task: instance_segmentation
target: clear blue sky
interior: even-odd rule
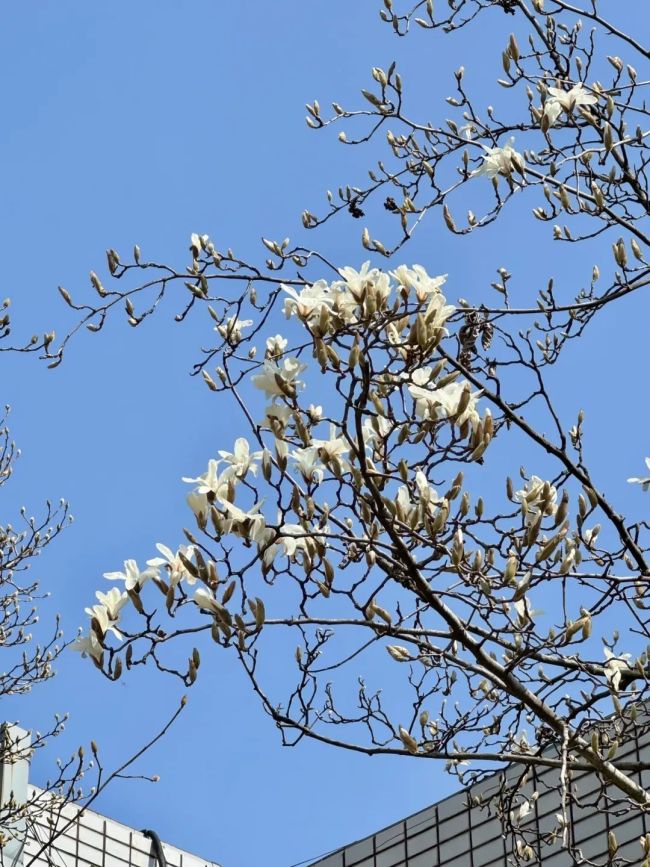
[[[453,69],[463,61],[470,81],[491,102],[486,82],[498,77],[499,54],[511,21],[497,14],[470,38],[396,41],[378,20],[376,0],[277,0],[273,3],[159,0],[94,0],[25,0],[5,6],[0,37],[1,177],[0,296],[12,295],[16,331],[27,333],[65,324],[66,313],[55,290],[60,282],[80,297],[91,269],[103,269],[106,246],[128,251],[136,241],[151,258],[183,264],[190,231],[208,232],[218,244],[258,255],[258,237],[300,236],[300,210],[320,207],[326,188],[357,180],[369,157],[338,145],[335,135],[312,133],[303,123],[305,101],[353,103],[369,79],[369,68],[399,58],[418,104],[443,117]],[[204,316],[177,327],[169,304],[147,326],[135,331],[116,319],[99,336],[81,335],[61,367],[52,372],[32,359],[3,356],[3,401],[13,405],[12,427],[23,454],[3,503],[3,521],[23,502],[34,512],[46,497],[68,497],[77,521],[37,565],[68,635],[73,635],[104,571],[118,569],[126,555],[145,561],[157,540],[176,544],[187,518],[181,476],[197,474],[219,448],[230,447],[233,437],[202,383],[187,377],[197,346],[209,340],[209,325]],[[206,652],[199,682],[173,735],[151,754],[142,768],[162,776],[158,785],[124,784],[106,792],[99,809],[131,826],[155,828],[164,839],[232,867],[288,867],[376,829],[443,796],[454,784],[431,762],[358,757],[310,744],[285,750],[229,660]],[[146,738],[180,697],[181,688],[149,671],[110,686],[76,655],[68,655],[57,679],[11,711],[29,726],[44,727],[54,710],[73,713],[66,740],[56,746],[61,754],[93,736],[113,760]],[[609,241],[600,253],[550,250],[530,220],[528,235],[512,219],[470,242],[454,240],[437,221],[427,224],[403,257],[436,273],[449,272],[449,299],[484,292],[500,264],[517,271],[528,298],[556,268],[582,285],[595,259],[609,260]],[[626,322],[626,342],[609,355],[611,335],[593,328],[579,371],[564,365],[563,406],[588,405],[593,447],[609,453],[601,475],[608,492],[638,504],[639,492],[626,490],[624,478],[639,473],[650,446],[645,431],[614,413],[615,401],[632,400],[627,372],[645,338],[647,315]],[[311,240],[342,265],[363,262],[359,223],[346,219]],[[34,782],[47,774],[47,761],[36,761]],[[483,47],[498,34],[491,56]]]

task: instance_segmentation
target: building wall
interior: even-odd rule
[[[83,812],[74,806],[66,805],[59,815],[42,814],[28,824],[25,848],[23,854],[23,866],[32,864],[36,867],[157,867],[157,859],[151,855],[152,840],[138,831],[90,810]],[[213,863],[163,842],[163,850],[169,867],[218,867]],[[43,849],[43,843],[51,839],[53,829],[63,831],[52,843]],[[52,824],[47,823],[48,818],[52,819]]]
[[[59,804],[51,794],[29,784],[30,733],[14,724],[4,723],[0,725],[0,867],[111,867],[158,867],[158,861],[152,854],[152,840],[141,832],[110,819],[92,810],[67,803]],[[215,864],[163,842],[163,853],[169,867],[219,867]]]
[[[497,867],[511,863],[512,839],[504,837],[500,820],[486,804],[487,798],[496,788],[495,777],[469,790],[461,791],[376,833],[344,847],[313,863],[310,867]],[[635,865],[641,864],[643,858],[639,838],[650,831],[650,818],[630,811],[626,801],[609,801],[609,810],[603,810],[603,792],[592,775],[586,773],[574,776],[573,785],[576,797],[570,814],[574,844],[579,846],[585,858],[602,864],[607,861],[608,831],[613,831],[619,844],[617,856]],[[555,769],[546,769],[541,773],[537,772],[524,791],[529,798],[533,791],[540,792],[531,812],[520,827],[532,840],[542,835],[547,841],[535,846],[536,861],[548,867],[568,867],[571,861],[558,838],[551,840],[553,830],[558,828],[557,814],[561,808],[559,774]],[[621,748],[617,758],[650,763],[650,741],[645,737],[643,742],[633,741]],[[650,789],[650,771],[637,775],[637,782]],[[475,802],[482,798],[483,806]]]

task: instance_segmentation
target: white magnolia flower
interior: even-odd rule
[[[334,299],[328,283],[324,280],[320,280],[313,284],[306,286],[299,292],[292,287],[284,286],[280,287],[289,295],[285,300],[283,309],[286,317],[290,318],[294,314],[305,320],[318,319],[323,306],[331,308]]]
[[[214,330],[220,332],[218,333],[232,344],[238,344],[242,338],[241,332],[243,328],[253,326],[253,320],[239,320],[235,314],[227,319],[225,324],[215,326]]]
[[[572,86],[569,90],[553,87],[548,87],[548,96],[544,104],[544,116],[548,119],[550,127],[554,125],[563,110],[570,115],[576,106],[593,105],[598,102],[598,96],[594,93],[586,89],[581,82]]]
[[[425,315],[426,320],[429,325],[440,328],[444,328],[446,321],[456,309],[454,305],[447,305],[445,296],[438,292],[432,295],[426,310]]]
[[[271,429],[279,423],[284,427],[288,422],[292,415],[291,407],[285,404],[271,404],[265,408],[265,416],[261,424],[263,428]]]
[[[276,334],[275,336],[267,338],[266,343],[266,348],[269,356],[274,357],[282,355],[288,344],[288,340],[279,334]]]
[[[109,631],[113,633],[117,639],[121,639],[122,635],[116,627],[117,620],[109,616],[109,611],[105,605],[100,604],[85,609],[85,613],[95,622],[101,633],[101,637],[105,636]],[[90,632],[94,634],[93,630]]]
[[[514,137],[511,137],[506,145],[502,147],[498,147],[488,148],[484,146],[486,152],[483,155],[483,165],[472,173],[474,176],[483,175],[490,179],[499,175],[510,176],[515,168],[522,172],[525,168],[525,163],[522,155],[513,148]]]
[[[256,541],[261,531],[265,530],[265,518],[259,511],[262,505],[262,501],[258,502],[247,512],[238,507],[234,504],[225,500],[220,500],[221,507],[228,517],[229,521],[225,533],[230,532],[241,537]]]
[[[348,266],[338,269],[338,272],[341,276],[347,289],[351,291],[358,298],[369,283],[376,283],[376,281],[386,275],[377,268],[370,268],[370,261],[366,260],[358,271],[352,267]]]
[[[445,283],[447,275],[439,275],[434,277],[430,277],[424,268],[420,265],[415,264],[410,268],[405,265],[401,265],[390,273],[400,285],[414,290],[419,301],[424,301],[427,296],[439,293],[441,286]]]
[[[234,474],[226,472],[221,474],[217,472],[220,461],[215,459],[211,459],[208,464],[208,468],[205,473],[195,478],[189,477],[183,477],[182,481],[189,484],[197,484],[196,493],[204,495],[210,493],[220,496],[224,495],[227,490],[229,479]]]
[[[454,381],[440,388],[429,389],[416,385],[410,385],[408,389],[415,402],[415,411],[417,416],[426,419],[450,419],[460,427],[468,420],[474,429],[481,419],[476,407],[481,391],[470,392],[468,401],[464,410],[459,413],[460,404],[467,386],[464,382]]]
[[[365,445],[369,448],[374,448],[388,436],[391,431],[393,426],[391,421],[387,418],[383,416],[377,416],[373,419],[366,417],[362,425],[362,435]]]
[[[176,553],[162,543],[157,543],[156,547],[163,556],[154,558],[147,561],[147,565],[154,567],[165,567],[167,571],[170,586],[175,587],[183,579],[187,580],[187,583],[191,585],[195,583],[196,579],[187,569],[180,558],[181,553],[187,560],[191,560],[195,550],[195,546],[189,546],[181,545],[178,549]]]
[[[307,550],[307,535],[305,530],[300,524],[283,524],[280,529],[281,534],[277,541],[282,547],[286,556],[290,559],[295,557],[297,551],[303,550]]]
[[[277,533],[273,528],[266,527],[258,531],[255,540],[258,546],[259,551],[263,557],[263,563],[267,566],[273,562],[279,549],[275,542],[277,538]]]
[[[545,515],[553,515],[557,510],[557,491],[555,487],[534,474],[521,490],[514,493],[514,500],[521,504],[526,523],[530,524],[535,520],[543,507]]]
[[[650,477],[631,477],[626,480],[630,483],[640,484],[644,492],[650,488]],[[645,464],[650,471],[650,457],[645,457]]]
[[[414,509],[418,507],[411,501],[409,488],[405,485],[399,487],[395,500],[397,504],[403,512],[406,517],[407,522]]]
[[[432,372],[432,368],[428,366],[424,366],[416,369],[409,375],[414,385],[421,386],[425,386],[429,384]]]
[[[217,600],[211,591],[203,587],[197,589],[194,593],[193,599],[196,605],[202,610],[207,611],[213,614],[218,614],[224,611],[224,606],[220,603]]]
[[[95,632],[91,629],[87,636],[80,635],[76,639],[70,646],[72,650],[82,653],[82,657],[90,656],[98,662],[100,662],[103,652],[103,648]]]
[[[221,459],[218,463],[225,462],[228,466],[224,475],[232,473],[238,478],[243,478],[250,469],[254,476],[257,472],[257,465],[253,462],[260,459],[262,452],[258,451],[251,453],[249,444],[246,438],[242,437],[236,440],[233,453],[222,450],[218,452]]]
[[[194,514],[197,518],[202,515],[206,516],[211,506],[208,500],[207,495],[199,493],[196,491],[192,491],[187,495],[186,502]]]
[[[98,590],[95,594],[101,605],[106,608],[109,618],[115,621],[119,620],[119,615],[121,610],[128,601],[128,593],[121,591],[116,587],[112,587],[106,594]]]
[[[284,396],[286,392],[279,384],[278,380],[282,380],[289,388],[292,384],[295,388],[302,384],[297,378],[302,371],[306,369],[306,365],[294,358],[286,358],[280,366],[269,359],[264,360],[263,372],[251,377],[251,381],[256,387],[265,392],[266,397]]]
[[[604,672],[608,682],[614,691],[618,692],[622,675],[624,671],[629,671],[630,667],[628,661],[631,657],[631,654],[625,653],[614,654],[609,648],[604,647],[604,654],[607,661],[604,666]]]
[[[315,423],[319,422],[322,418],[323,414],[323,409],[321,405],[310,404],[307,411],[309,417],[312,422]]]
[[[290,453],[290,458],[295,462],[295,467],[302,475],[306,482],[314,481],[319,484],[322,482],[324,475],[324,470],[321,463],[318,449],[313,447],[301,448],[297,449]]]
[[[104,577],[110,580],[123,580],[127,591],[141,588],[145,584],[147,580],[158,576],[158,569],[151,567],[140,571],[135,560],[129,559],[124,561],[124,572],[114,572],[104,573]]]
[[[341,461],[343,457],[350,449],[349,445],[345,439],[336,435],[336,425],[330,424],[330,438],[326,440],[322,439],[313,439],[312,444],[321,460],[326,461],[335,458]]]
[[[337,298],[337,306],[344,310],[349,304],[341,304],[341,300],[345,301],[345,294],[349,293],[357,305],[361,299],[364,293],[371,284],[374,288],[379,301],[386,301],[391,291],[389,274],[376,268],[370,268],[370,261],[365,261],[359,271],[349,266],[339,269],[339,273],[343,279],[343,283],[338,282],[334,285],[339,291],[343,298]]]
[[[441,502],[441,499],[434,488],[431,487],[426,476],[422,470],[417,470],[415,477],[415,482],[422,502],[426,504],[435,504]]]

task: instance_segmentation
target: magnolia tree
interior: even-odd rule
[[[3,656],[3,665],[0,675],[0,695],[4,700],[5,716],[14,710],[19,696],[27,694],[54,676],[57,661],[71,642],[65,640],[58,616],[54,616],[50,624],[39,623],[39,608],[48,594],[41,590],[39,580],[30,573],[35,561],[72,520],[67,503],[62,499],[57,505],[47,502],[41,516],[31,516],[22,508],[15,522],[0,525],[0,644]],[[26,801],[19,792],[8,788],[5,779],[0,796],[0,861],[11,863],[27,835],[38,842],[22,860],[25,867],[36,861],[73,822],[78,812],[70,806],[82,809],[90,806],[107,785],[115,779],[131,777],[131,766],[164,734],[180,711],[180,707],[171,719],[149,743],[128,757],[117,767],[106,767],[94,741],[87,752],[81,747],[67,759],[54,761],[52,775],[42,788],[30,787]],[[8,767],[19,761],[32,761],[35,752],[54,746],[53,742],[64,730],[68,716],[56,714],[47,730],[30,732],[8,725],[0,728],[0,765]],[[9,410],[7,406],[5,417],[0,420],[0,488],[10,480],[19,452],[11,439],[6,417]]]
[[[616,316],[619,300],[648,284],[648,113],[640,68],[650,57],[637,35],[611,20],[624,4],[554,0],[454,0],[408,4],[385,0],[381,16],[400,38],[421,27],[438,40],[488,19],[505,34],[491,107],[481,108],[466,86],[463,66],[455,71],[447,118],[416,117],[405,110],[405,87],[395,66],[375,68],[361,108],[307,106],[311,128],[345,124],[338,138],[347,146],[375,147],[381,156],[366,185],[341,187],[321,217],[305,210],[302,224],[311,229],[345,211],[358,220],[378,201],[396,224],[383,242],[365,228],[361,240],[376,266],[343,267],[306,245],[264,240],[271,257],[262,266],[217,247],[206,234],[192,234],[186,268],[146,260],[137,246],[128,261],[108,250],[109,279],[90,275],[99,300],[76,302],[65,288],[60,293],[78,315],[77,325],[59,344],[52,333],[32,342],[56,366],[76,329],[98,331],[114,308],[125,306],[129,325],[137,327],[170,295],[176,299],[179,322],[197,308],[212,317],[215,339],[195,363],[216,403],[233,402],[249,432],[188,471],[186,544],[167,539],[144,565],[127,558],[121,571],[110,571],[76,647],[110,678],[138,665],[150,665],[192,684],[200,666],[199,633],[210,636],[216,651],[233,654],[286,744],[310,738],[349,750],[440,761],[468,785],[503,766],[520,770],[500,792],[496,808],[508,831],[513,860],[543,858],[546,846],[564,846],[568,863],[585,863],[570,822],[575,776],[589,770],[599,783],[593,807],[605,812],[649,811],[650,793],[638,781],[646,763],[619,758],[618,744],[647,735],[648,524],[627,515],[601,491],[599,468],[586,463],[587,426],[579,403],[567,421],[548,382],[571,345],[576,353],[592,319]],[[436,274],[436,267],[387,262],[436,211],[455,235],[469,235],[501,218],[511,206],[545,224],[558,245],[600,239],[600,268],[590,266],[585,288],[571,292],[551,282],[537,295],[511,304],[509,271],[477,298],[450,300],[455,278]],[[525,794],[537,769],[557,768],[561,789],[555,826],[542,838],[523,821],[539,793]],[[643,837],[638,860],[649,865],[650,838]],[[529,469],[512,466],[514,450],[524,455]],[[611,833],[608,860],[616,862],[618,842]]]

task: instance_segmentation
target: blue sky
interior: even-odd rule
[[[465,62],[468,80],[489,103],[510,21],[494,14],[480,31],[447,40],[419,35],[398,43],[378,20],[375,0],[220,4],[216,2],[27,0],[5,7],[0,35],[0,104],[4,119],[1,168],[0,296],[11,295],[16,332],[64,329],[68,315],[55,290],[61,283],[77,297],[88,291],[88,271],[103,269],[105,247],[128,251],[137,242],[151,258],[184,264],[190,231],[208,232],[217,243],[260,258],[259,236],[301,238],[300,211],[322,207],[324,189],[359,179],[371,156],[338,145],[335,134],[314,134],[304,125],[305,101],[355,103],[372,67],[399,58],[415,102],[436,118],[444,114],[454,68]],[[126,556],[147,559],[156,541],[178,542],[186,514],[181,476],[198,474],[218,449],[232,445],[234,426],[219,413],[202,383],[187,377],[198,346],[209,341],[210,323],[201,315],[178,327],[171,303],[136,331],[117,318],[98,336],[82,335],[72,344],[64,365],[51,372],[32,358],[3,356],[3,402],[12,404],[12,429],[23,454],[2,505],[7,520],[23,502],[35,513],[45,498],[69,498],[76,522],[37,565],[45,587],[54,594],[44,609],[61,611],[67,635],[74,633],[104,571],[118,569]],[[415,811],[450,791],[454,784],[429,762],[359,757],[308,744],[286,751],[230,660],[205,652],[201,678],[173,735],[152,752],[142,767],[162,777],[157,785],[122,784],[105,793],[100,809],[132,826],[155,828],[164,839],[232,867],[256,864],[289,867]],[[93,736],[112,760],[144,740],[179,699],[182,689],[148,671],[109,685],[72,653],[61,663],[59,676],[13,711],[28,726],[43,727],[55,709],[73,714],[60,754]],[[570,357],[558,375],[562,407],[573,412],[588,404],[593,453],[609,451],[600,478],[619,502],[639,503],[623,479],[641,472],[648,437],[614,410],[635,396],[629,375],[645,335],[644,316],[628,316],[625,342],[611,354],[611,323],[593,328],[581,359]],[[500,264],[514,272],[528,298],[557,269],[569,285],[586,282],[594,260],[609,258],[609,250],[550,249],[537,225],[510,219],[470,241],[453,239],[436,220],[428,222],[403,257],[436,273],[449,272],[449,299],[484,292]],[[359,223],[346,218],[307,239],[342,265],[363,262]],[[32,773],[36,782],[47,774],[47,760],[39,758]],[[614,315],[634,314],[641,306],[632,299]],[[491,55],[483,46],[494,36]]]

